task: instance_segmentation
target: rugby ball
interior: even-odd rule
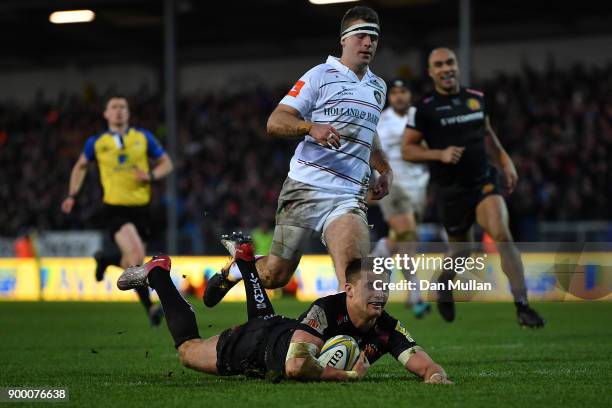
[[[343,370],[351,370],[354,366],[359,356],[359,347],[354,338],[346,335],[339,335],[329,339],[324,345],[318,358],[318,361],[324,366],[329,366]]]

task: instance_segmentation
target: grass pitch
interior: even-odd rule
[[[415,321],[408,310],[397,304],[388,305],[387,310],[402,321],[414,337],[436,361],[443,365],[457,385],[453,386],[433,386],[424,384],[404,370],[388,355],[372,366],[366,380],[349,384],[284,382],[277,384],[240,377],[220,378],[191,371],[180,366],[167,327],[151,330],[140,305],[136,303],[41,303],[0,303],[0,387],[68,387],[71,405],[86,406],[241,407],[343,406],[402,407],[523,407],[612,406],[612,303],[546,303],[534,305],[548,321],[546,329],[536,331],[520,329],[515,321],[514,306],[510,304],[458,304],[456,321],[452,325],[442,321],[435,310],[423,321]],[[200,300],[191,299],[197,314],[201,336],[207,337],[246,320],[245,305],[240,303],[223,303],[213,310],[205,309]],[[276,312],[293,317],[299,315],[308,305],[289,300],[275,300]]]

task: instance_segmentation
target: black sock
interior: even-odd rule
[[[438,277],[438,282],[442,282],[445,284],[445,288],[447,286],[447,282],[450,280],[454,280],[455,276],[456,278],[457,273],[453,270],[442,269],[439,274]]]
[[[147,287],[137,287],[139,288],[135,288],[135,290],[138,296],[141,303],[144,307],[147,313],[148,313],[149,309],[151,308],[152,304],[149,291]]]
[[[99,281],[103,279],[104,273],[108,266],[113,265],[121,267],[121,261],[122,255],[115,245],[111,250],[107,249],[99,252],[95,254],[96,262],[97,262],[96,277]]]
[[[168,328],[174,340],[175,346],[177,348],[186,341],[200,337],[194,312],[191,306],[180,294],[174,285],[168,272],[160,267],[156,267],[148,275],[149,286],[157,292],[163,308]]]
[[[260,279],[256,268],[255,261],[248,262],[240,259],[236,259],[236,263],[242,275],[246,293],[248,319],[263,318],[274,316],[275,312],[264,287]]]
[[[107,256],[106,256],[108,264],[110,265],[114,265],[119,267],[121,266],[121,262],[122,256],[121,252],[117,250],[112,250],[114,251],[109,252]]]
[[[120,267],[121,265],[121,261],[122,255],[120,251],[116,245],[103,250],[102,254],[101,259],[105,266],[114,265]]]
[[[522,288],[518,289],[511,289],[511,292],[513,296],[516,307],[519,308],[519,306],[528,306],[527,289],[525,288]]]

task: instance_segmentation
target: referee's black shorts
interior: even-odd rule
[[[130,223],[134,224],[139,234],[143,241],[147,241],[149,239],[151,232],[150,226],[151,220],[151,213],[149,205],[141,206],[123,206],[104,204],[102,210],[102,221],[105,229],[107,229],[110,234],[111,239],[114,240],[115,233],[125,224]]]
[[[437,192],[438,210],[445,229],[450,236],[463,235],[468,232],[476,220],[476,207],[483,199],[490,195],[497,195],[501,194],[499,175],[495,169],[491,167],[485,176],[475,181],[473,185],[459,185],[439,186]]]

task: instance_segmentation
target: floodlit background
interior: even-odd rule
[[[335,5],[317,5],[301,0],[0,0],[0,301],[0,332],[0,401],[3,387],[67,388],[71,406],[190,407],[384,406],[389,407],[612,407],[611,380],[612,236],[612,2],[597,0],[554,1],[542,0],[371,0]],[[102,113],[106,96],[118,93],[128,96],[134,125],[152,130],[176,163],[173,176],[155,185],[152,223],[155,238],[147,246],[149,256],[161,252],[172,254],[172,278],[193,306],[203,339],[244,322],[246,313],[239,285],[214,309],[204,308],[201,298],[206,276],[212,275],[228,259],[218,241],[219,234],[239,229],[253,233],[258,253],[267,253],[277,200],[296,141],[271,140],[264,127],[271,110],[304,72],[339,51],[339,22],[346,9],[356,4],[372,5],[381,16],[382,36],[372,70],[387,80],[397,77],[409,79],[415,98],[432,89],[426,74],[426,58],[431,48],[443,45],[456,48],[462,69],[462,83],[485,91],[489,101],[493,125],[517,167],[520,179],[517,191],[508,199],[513,235],[520,241],[531,304],[547,320],[544,330],[520,330],[495,246],[487,243],[487,280],[495,284],[489,298],[457,303],[457,319],[452,325],[442,320],[432,301],[432,313],[419,321],[405,305],[406,292],[385,307],[450,375],[457,385],[444,388],[424,385],[388,355],[372,366],[365,381],[349,384],[305,384],[207,376],[181,366],[167,328],[152,329],[133,291],[119,292],[114,284],[121,270],[110,266],[103,282],[95,282],[93,252],[108,243],[99,214],[101,194],[96,171],[90,170],[72,216],[63,216],[59,205],[67,193],[70,171],[88,137],[105,129]],[[277,313],[297,317],[308,307],[306,301],[338,290],[332,263],[318,242],[313,243],[286,291],[299,299],[271,292]],[[418,232],[431,257],[444,252],[434,196],[430,194],[428,210]],[[377,206],[369,209],[373,241],[387,233]],[[52,12],[90,9],[75,16],[90,22],[52,24],[76,17]]]
[[[305,0],[274,0],[210,2],[190,0],[109,0],[73,1],[17,0],[0,2],[0,37],[3,45],[0,72],[0,256],[28,255],[28,236],[41,256],[89,257],[99,247],[108,243],[99,214],[101,191],[96,170],[92,166],[71,216],[62,215],[59,205],[67,193],[70,170],[88,137],[105,128],[102,112],[106,96],[117,93],[128,95],[133,124],[151,130],[168,150],[177,168],[170,177],[154,186],[152,236],[147,252],[187,255],[223,255],[217,236],[238,229],[257,235],[257,252],[266,253],[274,222],[277,197],[297,141],[272,140],[265,133],[266,119],[283,95],[306,70],[339,52],[339,21],[347,8],[359,3],[375,7],[381,18],[382,36],[372,70],[387,80],[397,77],[409,79],[415,99],[432,88],[426,73],[426,58],[431,48],[442,45],[456,48],[462,70],[462,83],[486,91],[493,125],[516,165],[521,180],[515,193],[508,198],[513,233],[517,241],[612,241],[610,201],[612,186],[612,5],[590,0],[575,2],[535,1],[494,2],[481,0],[379,0],[317,6]],[[442,241],[433,192],[419,233],[422,241]],[[375,205],[369,212],[373,241],[388,232]],[[319,242],[313,242],[309,253],[325,253]],[[210,274],[215,268],[203,265],[197,272]],[[77,17],[85,22],[53,24]],[[88,275],[89,262],[80,273]],[[85,10],[67,15],[66,10]]]

